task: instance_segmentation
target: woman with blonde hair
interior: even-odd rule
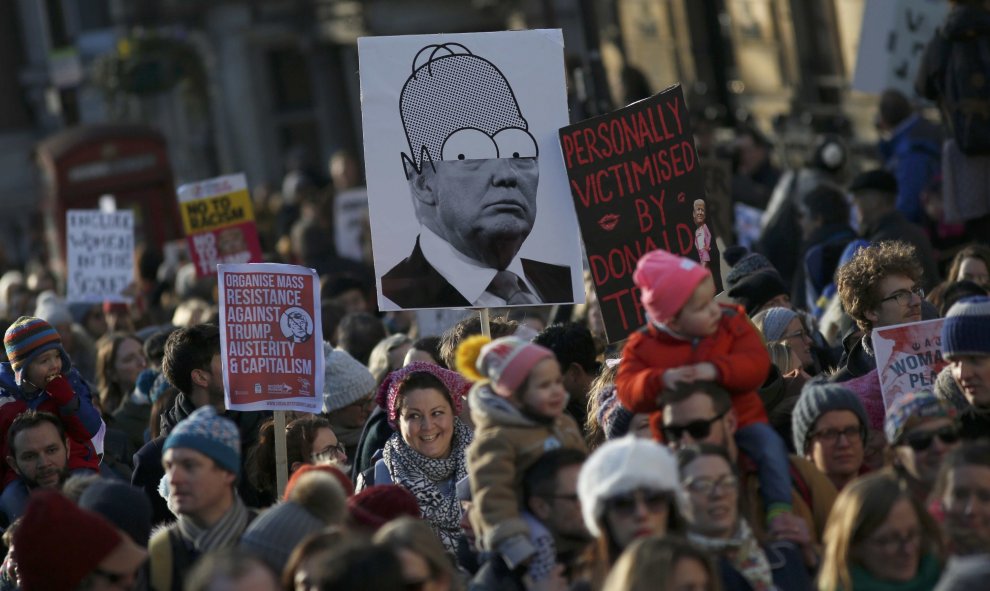
[[[707,554],[680,538],[666,538],[658,536],[651,536],[634,541],[621,555],[606,579],[602,591],[717,591],[721,589],[719,576]]]
[[[890,474],[874,474],[855,480],[844,488],[835,502],[824,533],[826,544],[823,562],[818,577],[818,591],[868,591],[882,589],[886,591],[926,591],[935,587],[942,568],[942,537],[935,522],[914,498],[903,484]]]
[[[429,524],[421,520],[408,517],[401,517],[386,524],[372,537],[375,544],[391,549],[395,553],[401,564],[402,576],[407,588],[415,588],[424,591],[457,591],[464,588],[456,574],[453,561]]]

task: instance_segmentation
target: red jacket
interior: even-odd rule
[[[768,422],[766,412],[757,390],[765,381],[771,365],[770,359],[762,340],[741,306],[723,304],[721,320],[717,331],[712,336],[693,341],[679,339],[650,324],[631,335],[623,349],[621,361],[616,379],[617,394],[623,405],[634,413],[651,413],[651,426],[655,437],[661,441],[662,416],[658,404],[658,399],[663,388],[663,377],[666,370],[702,362],[710,362],[718,369],[718,383],[730,393],[740,428],[751,424]]]

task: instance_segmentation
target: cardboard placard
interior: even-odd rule
[[[292,265],[267,263],[261,264],[218,265],[220,297],[222,359],[226,406],[229,410],[250,411],[264,410],[293,411],[316,413],[321,412],[324,374],[324,353],[319,301],[319,278],[314,270]]]
[[[198,278],[215,274],[217,264],[261,263],[263,259],[246,178],[243,172],[183,185],[176,189],[191,259],[195,265]]]
[[[596,292],[602,312],[609,343],[620,340],[645,323],[645,318],[632,277],[639,258],[646,252],[660,248],[711,266],[718,292],[721,286],[715,235],[706,215],[704,178],[694,144],[681,85],[675,85],[654,96],[608,114],[560,129],[560,143]],[[702,206],[700,217],[696,217],[699,201]]]
[[[872,333],[872,343],[876,356],[878,372],[884,404],[887,409],[900,396],[906,393],[922,390],[933,391],[937,375],[949,363],[943,359],[942,351],[941,330],[945,319],[936,319],[874,329]]]
[[[560,29],[506,32],[362,38],[358,39],[367,184],[379,310],[476,307],[584,302],[579,235],[557,142],[557,130],[568,123],[562,36]],[[508,269],[515,277],[500,272]]]
[[[878,94],[889,88],[897,89],[909,97],[915,97],[914,82],[924,49],[944,20],[949,8],[948,3],[940,0],[867,0],[864,12],[852,87],[862,92]]]
[[[68,210],[66,221],[67,267],[66,300],[72,302],[129,302],[133,299],[124,293],[134,282],[134,216],[131,210],[104,212],[97,210]]]

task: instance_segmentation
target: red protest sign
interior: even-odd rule
[[[226,403],[228,409],[245,411],[268,410],[289,410],[316,413],[321,411],[324,370],[324,354],[319,302],[319,279],[314,270],[296,266],[277,264],[218,265],[220,297],[222,361]]]
[[[602,312],[609,343],[621,340],[646,321],[632,277],[639,258],[645,253],[659,248],[694,260],[711,267],[717,288],[721,290],[717,248],[705,201],[705,180],[694,145],[687,108],[681,87],[677,84],[654,96],[608,114],[560,129],[560,143],[596,292]]]

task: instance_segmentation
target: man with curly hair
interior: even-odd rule
[[[839,370],[831,381],[842,382],[864,375],[877,368],[871,340],[871,331],[875,328],[918,321],[922,319],[922,302],[924,298],[922,283],[922,268],[913,245],[899,241],[885,241],[860,249],[850,261],[838,270],[836,280],[838,292],[844,309],[859,327],[843,340],[844,351]]]

